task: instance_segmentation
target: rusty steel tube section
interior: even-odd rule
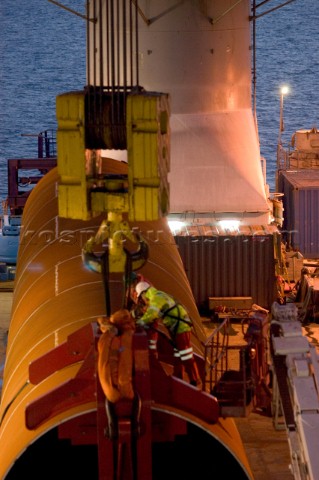
[[[25,422],[26,407],[32,402],[75,376],[81,366],[81,362],[70,365],[54,373],[35,386],[29,381],[29,364],[64,342],[69,335],[105,314],[105,302],[103,284],[100,274],[87,270],[82,261],[81,250],[87,239],[98,230],[102,217],[86,222],[58,218],[57,191],[58,172],[54,168],[39,183],[31,193],[23,214],[23,229],[19,251],[13,301],[12,316],[8,340],[6,361],[0,410],[0,439],[1,449],[0,478],[5,479],[14,463],[30,445],[60,424],[96,409],[96,401],[74,406],[43,423],[34,430],[27,430]],[[169,292],[185,305],[194,321],[193,347],[196,353],[201,354],[205,335],[193,296],[175,243],[165,219],[154,222],[131,225],[139,228],[149,243],[150,251],[149,260],[141,272],[159,288]],[[246,471],[250,471],[240,438],[234,423],[229,419],[220,421],[210,432],[230,451]],[[110,277],[111,298],[113,311],[121,306],[123,292],[121,275]]]

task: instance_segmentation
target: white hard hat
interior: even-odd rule
[[[143,281],[141,282],[140,282],[136,285],[135,290],[137,294],[137,298],[138,297],[140,296],[142,292],[146,291],[151,285],[148,283],[144,281]]]

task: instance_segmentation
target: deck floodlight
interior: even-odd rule
[[[240,221],[238,220],[234,220],[228,219],[230,220],[222,220],[218,222],[222,229],[230,231],[237,231],[240,224]]]
[[[169,220],[168,223],[170,229],[173,235],[176,235],[182,231],[186,224],[185,222],[174,220]]]

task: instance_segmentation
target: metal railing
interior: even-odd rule
[[[229,345],[229,334],[230,320],[229,318],[225,318],[220,325],[215,328],[204,344],[204,357],[206,369],[206,376],[203,380],[203,386],[205,386],[205,390],[212,391],[219,380],[224,371],[228,370],[228,357],[227,352]]]
[[[282,144],[278,144],[277,147],[277,170],[285,170],[289,168],[289,159],[290,151],[289,146],[286,150]]]
[[[56,134],[55,130],[46,130],[44,131],[39,133],[38,138],[38,158],[52,158],[56,157]]]
[[[225,318],[220,325],[216,327],[212,333],[204,343],[205,377],[203,380],[203,389],[217,397],[220,407],[222,416],[246,416],[248,407],[253,398],[254,390],[254,384],[249,373],[249,363],[247,359],[248,350],[246,345],[229,345],[229,330],[231,326],[230,318]]]
[[[48,129],[36,134],[32,134],[26,133],[21,134],[22,137],[33,137],[37,138],[37,158],[41,159],[46,158],[56,158],[56,131],[52,129]]]

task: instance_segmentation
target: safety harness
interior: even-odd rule
[[[189,319],[187,320],[181,317],[179,309],[180,305],[176,303],[171,307],[170,307],[164,311],[161,315],[162,318],[167,317],[169,317],[176,320],[176,322],[172,330],[170,329],[173,339],[176,335],[179,324],[180,320],[181,321],[188,324],[188,325],[192,326],[192,321]],[[175,309],[176,307],[179,315],[178,316],[174,315],[173,316],[170,312]]]

